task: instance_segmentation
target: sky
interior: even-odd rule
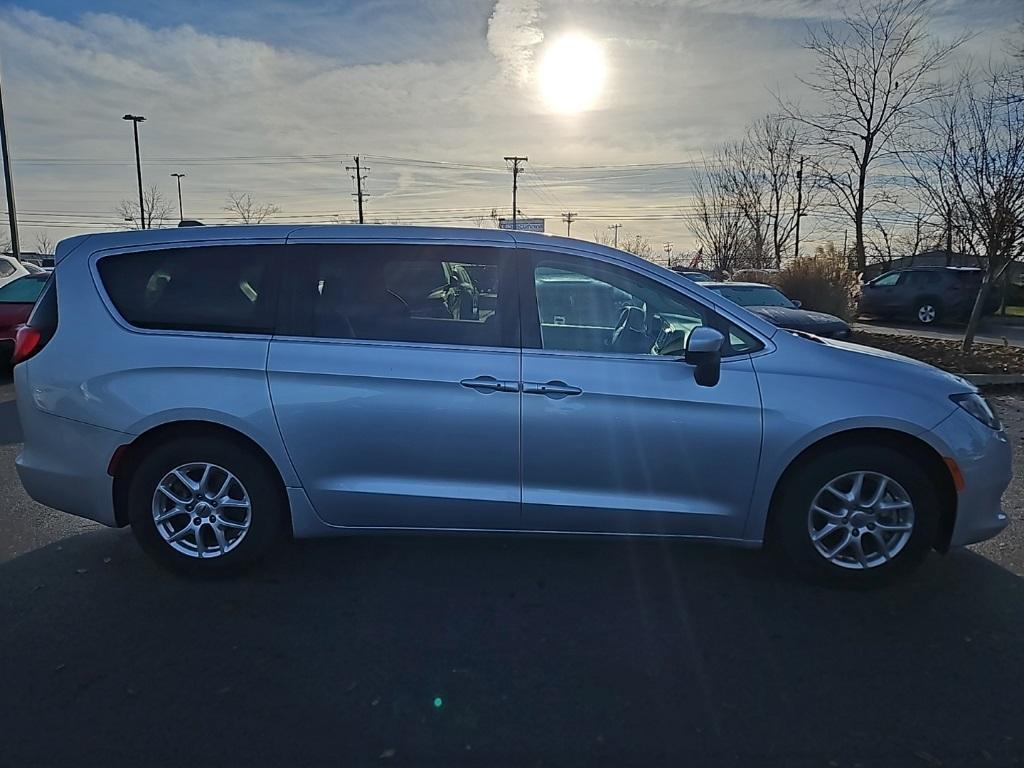
[[[247,193],[280,209],[273,221],[311,222],[353,218],[355,185],[346,167],[357,153],[366,169],[366,220],[493,227],[491,212],[510,213],[512,178],[503,156],[529,156],[518,189],[521,215],[545,217],[547,231],[565,233],[561,212],[576,211],[572,235],[589,239],[621,222],[620,236],[637,233],[679,252],[694,247],[687,223],[695,165],[720,142],[740,138],[749,122],[776,108],[775,92],[803,100],[798,75],[808,73],[814,61],[801,45],[810,28],[840,16],[842,0],[381,0],[338,2],[109,0],[87,4],[46,0],[0,6],[0,62],[23,248],[32,251],[39,233],[54,241],[81,232],[124,227],[118,202],[137,198],[131,124],[120,119],[127,111],[147,117],[140,127],[144,183],[156,185],[178,213],[174,171],[188,174],[182,181],[184,216],[215,224],[229,220],[224,203],[230,192]],[[974,33],[962,54],[980,62],[1001,55],[1024,15],[1020,0],[934,0],[927,11],[937,37]],[[604,77],[589,108],[567,115],[545,97],[542,63],[549,51],[568,36],[586,37],[602,53]],[[841,223],[811,222],[810,242],[842,237]],[[595,80],[590,63],[583,61],[571,82]]]

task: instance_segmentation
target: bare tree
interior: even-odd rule
[[[984,259],[986,271],[964,335],[962,349],[970,353],[979,320],[991,290],[1013,260],[1024,255],[1024,108],[1012,69],[1005,68],[987,73],[983,81],[977,83],[967,72],[961,77],[954,93],[931,111],[931,132],[934,142],[929,151],[922,151],[912,169],[912,176],[929,198],[948,199],[961,242],[968,252]]]
[[[801,81],[822,104],[819,111],[808,112],[793,104],[782,103],[783,112],[810,132],[812,141],[822,150],[814,165],[833,204],[853,222],[855,234],[854,248],[858,270],[863,271],[866,264],[864,221],[873,206],[885,199],[872,185],[872,168],[893,150],[896,141],[918,114],[918,110],[943,93],[932,77],[966,38],[966,34],[949,42],[937,42],[926,33],[926,0],[876,0],[868,4],[862,0],[836,24],[825,23],[809,36],[804,46],[818,58],[812,76]]]
[[[741,187],[747,192],[740,199],[752,229],[760,233],[755,241],[764,261],[763,267],[780,267],[796,228],[798,174],[803,145],[795,124],[779,115],[768,115],[751,124],[742,146],[747,160],[742,164],[744,179]],[[815,189],[812,184],[804,184],[799,207],[804,211],[813,205]],[[761,209],[761,215],[754,217],[749,211],[752,203]]]
[[[145,223],[139,213],[139,205],[137,201],[131,200],[122,200],[115,209],[115,213],[133,228],[138,229],[157,227],[161,226],[171,216],[172,206],[165,198],[157,185],[153,184],[144,190],[143,202],[145,210]]]
[[[270,216],[280,212],[280,208],[272,203],[260,203],[249,193],[239,193],[230,191],[224,208],[232,217],[246,224],[255,223],[261,223]]]
[[[626,233],[619,237],[617,248],[650,261],[654,261],[654,248],[648,239],[639,233],[630,234]],[[606,232],[595,232],[593,241],[608,246],[613,246],[613,237]]]
[[[737,203],[740,194],[735,174],[730,168],[730,159],[727,153],[720,151],[714,158],[704,160],[703,167],[696,172],[694,178],[694,194],[696,211],[688,219],[690,230],[695,237],[711,268],[719,273],[731,271],[735,265],[746,235],[747,220]]]
[[[37,233],[35,239],[35,248],[38,253],[46,255],[53,255],[54,251],[54,243],[48,232],[42,230]]]

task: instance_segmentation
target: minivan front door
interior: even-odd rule
[[[388,245],[343,243],[287,246],[296,252],[284,332],[271,341],[268,368],[272,401],[285,444],[303,486],[320,517],[332,525],[360,527],[466,529],[518,529],[520,512],[519,433],[520,406],[517,285],[509,248],[450,245]]]
[[[597,259],[537,251],[522,259],[521,290],[523,297],[523,528],[529,530],[652,533],[741,538],[759,462],[762,424],[760,395],[748,353],[760,343],[676,290],[639,273]],[[697,325],[716,324],[727,333],[728,344],[718,384],[711,387],[696,384],[693,367],[680,360],[687,336]]]

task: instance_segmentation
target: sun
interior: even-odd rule
[[[556,39],[545,49],[539,65],[538,78],[542,97],[551,110],[567,114],[573,114],[592,109],[597,102],[603,89],[606,72],[604,53],[599,43],[584,34],[572,33]]]

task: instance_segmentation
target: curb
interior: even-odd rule
[[[962,373],[957,375],[977,386],[993,386],[1024,385],[1024,374],[964,374]]]

